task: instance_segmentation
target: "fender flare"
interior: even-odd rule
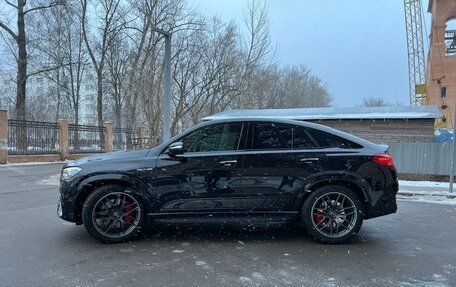
[[[331,184],[331,181],[338,182],[345,182],[349,184],[355,185],[361,191],[363,198],[359,198],[363,202],[368,206],[368,202],[373,206],[371,188],[367,181],[363,178],[356,174],[350,173],[349,172],[343,173],[325,172],[323,173],[317,174],[306,179],[304,186],[298,194],[297,198],[296,205],[297,210],[300,210],[304,201],[308,196],[308,195],[314,191],[316,187],[323,184],[327,185]]]

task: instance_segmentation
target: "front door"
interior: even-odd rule
[[[157,163],[154,191],[161,206],[161,213],[191,212],[195,211],[206,212],[219,212],[237,209],[240,204],[238,198],[241,187],[241,177],[240,170],[243,163],[245,136],[241,136],[246,133],[243,123],[219,123],[202,128],[188,134],[176,141],[183,141],[184,153],[175,157],[171,157],[165,152],[159,156]]]

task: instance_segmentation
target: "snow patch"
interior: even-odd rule
[[[239,276],[239,281],[244,283],[248,283],[252,281],[253,280],[247,277],[241,276],[240,278]]]
[[[434,187],[449,188],[449,182],[441,182],[421,181],[415,181],[399,180],[399,184],[400,188],[407,187]]]
[[[52,175],[45,179],[42,179],[36,182],[36,184],[43,185],[59,186],[60,180],[60,174],[54,174],[56,175]]]
[[[9,163],[0,165],[0,168],[5,168],[19,166],[31,166],[42,165],[61,164],[72,162],[72,160],[67,160],[63,161],[47,162],[35,162],[17,163]]]
[[[206,262],[202,261],[195,261],[195,263],[197,266],[201,266],[206,265]]]

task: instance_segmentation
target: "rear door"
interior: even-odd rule
[[[299,192],[303,190],[305,179],[315,173],[324,171],[326,160],[325,154],[323,150],[316,148],[316,144],[303,127],[296,125],[262,121],[249,123],[247,145],[242,168],[242,192],[246,198],[246,208],[252,210],[275,211],[285,209],[292,206],[292,202]]]

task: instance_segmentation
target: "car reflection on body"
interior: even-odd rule
[[[324,243],[337,244],[352,240],[358,232],[364,220],[396,212],[397,174],[392,159],[387,152],[387,146],[375,144],[359,138],[321,125],[288,120],[238,118],[204,122],[153,149],[109,153],[85,158],[66,164],[62,170],[60,186],[59,216],[65,220],[84,225],[91,235],[102,242],[111,243],[121,242],[132,239],[139,230],[150,223],[171,220],[175,222],[218,218],[222,223],[227,217],[240,219],[251,218],[267,221],[297,221],[302,224],[313,239]]]

